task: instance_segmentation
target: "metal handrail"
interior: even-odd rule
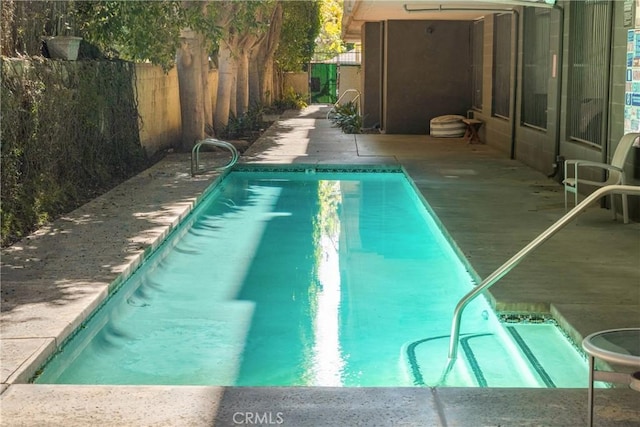
[[[194,176],[199,173],[203,173],[205,171],[200,171],[199,164],[199,150],[202,145],[210,145],[229,149],[232,155],[231,160],[225,165],[211,168],[214,170],[224,170],[232,166],[237,162],[239,155],[237,149],[231,143],[213,138],[207,138],[196,143],[192,149],[191,162],[191,175]]]
[[[334,112],[336,108],[340,105],[340,102],[344,96],[348,93],[350,93],[355,92],[356,94],[352,100],[350,101],[353,102],[358,101],[357,108],[358,106],[358,113],[362,112],[361,111],[361,108],[359,99],[361,95],[360,91],[356,89],[347,89],[342,93],[338,99],[334,104],[327,114],[327,119],[329,119],[332,112]]]
[[[517,253],[492,273],[477,286],[460,299],[454,311],[453,322],[452,322],[448,356],[449,360],[449,368],[444,371],[448,372],[457,355],[460,331],[460,323],[463,310],[473,299],[490,287],[512,270],[520,261],[535,249],[563,228],[576,217],[581,214],[587,206],[600,198],[609,194],[617,194],[640,195],[640,186],[622,185],[610,185],[598,189],[588,196],[581,202],[543,232]]]

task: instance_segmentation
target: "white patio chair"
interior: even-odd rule
[[[565,211],[567,208],[567,193],[574,193],[574,204],[578,205],[578,187],[583,185],[590,186],[601,187],[609,185],[625,184],[625,174],[623,168],[626,160],[636,139],[640,137],[640,133],[630,133],[623,136],[619,142],[614,153],[610,164],[583,160],[566,160],[564,166],[564,183]],[[579,172],[583,168],[595,168],[605,171],[605,177],[604,181],[598,181],[588,180],[580,177]],[[623,218],[625,224],[629,222],[628,215],[628,209],[627,194],[622,194]],[[615,220],[616,218],[616,211],[614,201],[614,197],[612,194],[611,199],[611,207],[613,214]],[[585,176],[584,171],[581,176]]]

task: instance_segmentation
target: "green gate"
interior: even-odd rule
[[[311,64],[310,83],[311,103],[325,103],[334,104],[337,100],[337,64],[313,63]]]

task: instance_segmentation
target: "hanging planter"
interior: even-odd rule
[[[77,59],[81,38],[82,37],[70,36],[54,36],[46,39],[46,44],[49,55],[52,59],[59,59],[75,61]]]

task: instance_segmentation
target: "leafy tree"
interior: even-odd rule
[[[345,51],[345,47],[341,37],[342,26],[341,25],[343,13],[342,0],[321,0],[320,7],[320,13],[322,25],[320,32],[316,40],[316,53],[324,59],[330,58],[337,54]]]
[[[184,11],[177,2],[160,1],[156,2],[136,1],[129,2],[115,1],[99,1],[95,2],[78,2],[77,7],[79,29],[83,37],[98,46],[106,55],[136,62],[150,61],[161,65],[166,69],[171,68],[174,64],[175,53],[179,45],[179,35],[185,21]]]
[[[76,4],[72,1],[33,1],[1,0],[0,5],[1,12],[0,25],[0,43],[2,54],[9,57],[25,55],[37,55],[41,53],[43,37],[59,35],[72,35],[73,17]]]
[[[199,1],[183,1],[181,4],[185,11],[187,17],[185,25],[180,34],[180,45],[176,57],[179,82],[182,125],[182,134],[181,149],[190,150],[195,142],[205,137],[205,130],[213,130],[213,109],[208,81],[209,69],[209,55],[213,46],[217,44],[222,33],[222,28],[218,24],[217,18],[220,13],[222,2]]]
[[[302,71],[304,66],[311,60],[315,47],[315,41],[320,31],[321,26],[320,15],[320,0],[314,0],[310,1],[289,1],[284,3],[283,8],[283,20],[281,37],[279,46],[275,54],[275,60],[280,70],[285,71]]]
[[[274,92],[274,84],[275,52],[279,45],[282,32],[283,16],[283,8],[284,2],[278,0],[275,4],[269,20],[269,28],[264,34],[256,43],[254,47],[250,52],[249,69],[249,100],[250,106],[263,105],[272,105]]]
[[[179,79],[182,120],[182,149],[189,149],[196,140],[204,138],[205,130],[222,129],[227,125],[230,112],[237,114],[246,111],[251,104],[272,102],[274,67],[289,70],[299,70],[311,59],[315,40],[320,30],[320,5],[328,0],[294,1],[280,0],[226,0],[222,1],[174,0],[139,1],[98,0],[87,2],[81,1],[67,2],[73,10],[69,15],[76,34],[97,46],[108,56],[136,62],[149,62],[160,65],[167,71],[176,65]],[[208,86],[209,58],[213,52],[217,52],[218,78],[218,95],[214,113]]]
[[[217,23],[224,31],[219,43],[218,58],[218,86],[217,99],[214,117],[214,125],[216,132],[220,132],[227,126],[230,113],[236,115],[238,111],[238,98],[240,98],[240,110],[245,112],[248,107],[249,71],[249,55],[251,51],[269,28],[267,21],[277,3],[271,0],[259,1],[228,0],[216,4],[222,6],[219,14]]]
[[[148,61],[160,65],[167,71],[177,63],[180,86],[182,123],[182,147],[188,150],[196,140],[204,138],[205,125],[211,126],[212,118],[212,108],[208,88],[208,54],[220,35],[220,31],[215,24],[216,7],[210,7],[210,2],[161,0],[159,1],[105,1],[77,2],[78,21],[82,36],[99,47],[109,55],[136,62]]]
[[[252,6],[246,8],[247,17],[243,21],[248,24],[239,35],[237,42],[237,48],[235,52],[237,65],[236,88],[236,107],[234,113],[240,116],[248,112],[250,95],[249,96],[250,60],[252,52],[259,48],[262,42],[269,33],[271,27],[279,25],[277,22],[272,22],[275,17],[274,12],[276,8],[280,6],[279,2],[268,0],[260,2],[245,2],[245,6]]]

